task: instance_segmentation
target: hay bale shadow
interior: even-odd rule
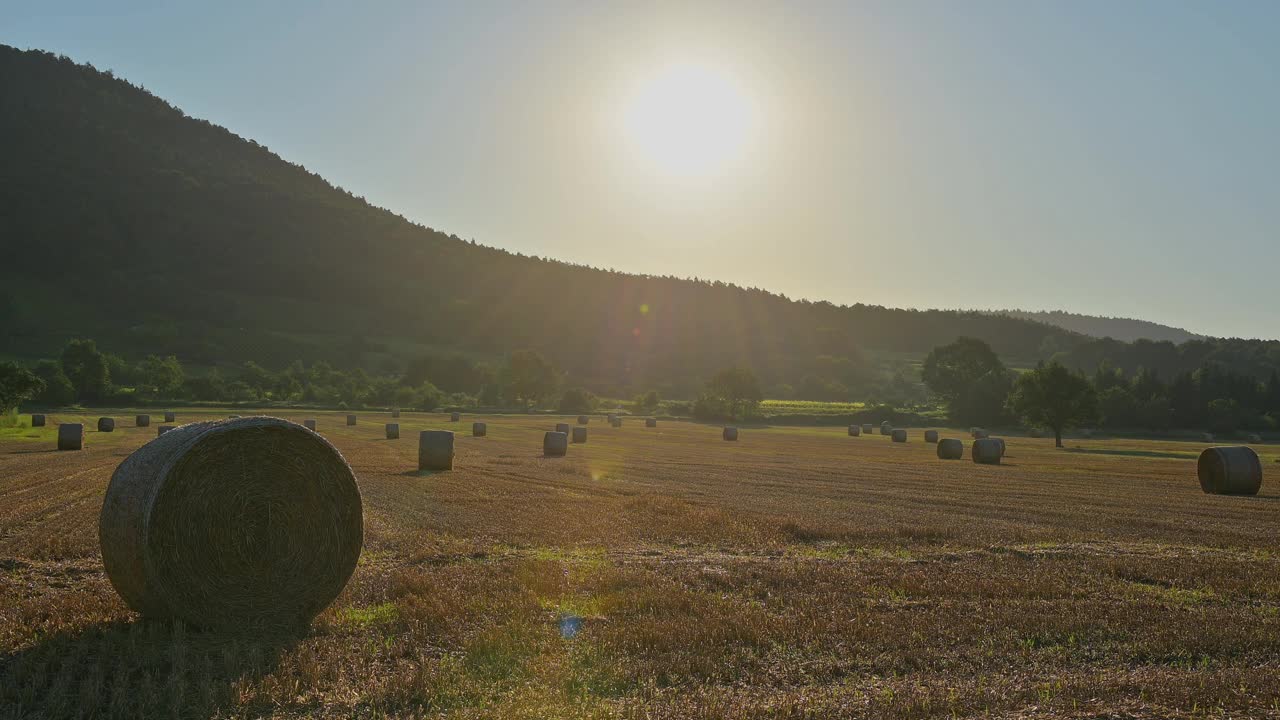
[[[200,632],[175,621],[134,620],[113,622],[48,636],[34,646],[0,657],[0,706],[21,717],[206,717],[227,715],[230,708],[245,709],[237,702],[237,684],[254,681],[275,671],[283,654],[295,646],[302,637],[296,633],[240,635]]]

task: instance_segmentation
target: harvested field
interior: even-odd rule
[[[1074,439],[1061,451],[1048,439],[1010,438],[1002,466],[938,461],[933,444],[848,435],[847,428],[745,428],[738,443],[722,442],[721,427],[672,421],[646,432],[602,426],[560,459],[541,456],[546,416],[486,416],[488,437],[455,436],[455,471],[417,471],[416,443],[387,441],[381,423],[344,426],[344,413],[281,413],[298,422],[312,416],[358,474],[365,512],[365,549],[350,585],[303,637],[229,638],[131,616],[104,576],[97,541],[97,520],[106,483],[119,461],[155,434],[128,424],[109,434],[87,430],[83,452],[55,452],[56,424],[87,419],[65,413],[0,444],[0,717],[206,716],[679,718],[922,717],[1280,717],[1280,468],[1276,446],[1259,447],[1265,478],[1258,497],[1206,496],[1195,477],[1200,443]],[[402,432],[455,428],[448,416],[402,412]],[[185,422],[225,417],[228,410],[178,409]]]

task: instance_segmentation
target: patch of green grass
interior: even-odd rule
[[[340,617],[343,623],[362,628],[388,624],[398,619],[399,615],[399,608],[392,602],[371,606],[347,608],[341,612]]]

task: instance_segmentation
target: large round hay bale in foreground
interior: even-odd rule
[[[981,464],[1000,464],[1003,453],[1001,443],[995,439],[987,438],[980,438],[973,442],[971,448],[971,455],[974,463]]]
[[[939,440],[939,432],[936,430],[926,430],[924,434],[924,438],[926,443],[937,443]]]
[[[473,436],[478,437],[483,437],[487,435],[487,424],[483,422],[473,422],[472,431]]]
[[[577,425],[587,425],[589,422],[589,417],[586,415],[579,415],[577,418]]]
[[[353,426],[357,425],[357,416],[353,414],[348,414],[346,417],[346,426]]]
[[[454,433],[450,431],[434,430],[420,431],[419,446],[419,470],[452,470],[454,455]]]
[[[33,414],[30,416],[31,420],[31,427],[42,427],[46,426],[46,416],[43,414]]]
[[[148,617],[179,619],[198,628],[242,633],[296,628],[306,624],[339,595],[357,565],[363,538],[361,498],[354,475],[342,455],[322,437],[283,419],[262,416],[180,426],[135,451],[114,471],[100,516],[100,540],[104,565],[111,583],[130,608]]]
[[[386,439],[399,439],[400,435],[399,423],[387,423],[385,426],[385,433]]]
[[[588,433],[586,427],[574,427],[572,433],[572,443],[577,444],[582,444],[587,442]]]
[[[961,440],[953,438],[940,439],[937,445],[937,458],[947,460],[959,460],[963,455],[963,449],[964,445]]]
[[[565,432],[551,431],[547,431],[544,436],[543,455],[549,457],[561,457],[566,455],[568,444],[568,436]]]
[[[316,431],[316,419],[306,419],[303,424],[307,429],[312,431]]]
[[[176,415],[174,411],[164,411],[164,422],[169,423],[174,423],[176,420]]]
[[[570,430],[570,425],[567,423],[558,423],[555,427],[555,431],[567,434],[569,434]]]
[[[452,412],[450,418],[452,422],[460,422],[460,412]]]
[[[726,427],[723,429],[722,436],[724,441],[738,441],[738,429],[735,427]]]
[[[115,421],[113,418],[105,417],[100,417],[97,422],[97,428],[98,432],[113,432],[115,428]]]
[[[657,428],[657,422],[656,418],[646,418],[645,423],[646,428]]]
[[[906,429],[895,429],[891,431],[891,438],[894,443],[903,443],[907,442],[908,437]]]
[[[848,425],[848,435],[852,437],[859,437],[861,434],[861,430],[860,426],[856,425]]]
[[[1206,448],[1200,455],[1197,466],[1199,480],[1203,491],[1208,494],[1233,495],[1256,495],[1259,491],[1262,481],[1262,468],[1261,463],[1255,451],[1247,446]]]
[[[150,427],[150,415],[137,415],[135,418],[135,423],[136,427]]]
[[[58,451],[77,451],[83,449],[84,432],[84,428],[83,424],[62,423],[58,426],[57,447]]]

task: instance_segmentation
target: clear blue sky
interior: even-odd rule
[[[1145,318],[1217,335],[1279,338],[1280,187],[1280,2],[980,2],[772,3],[336,2],[77,2],[6,0],[0,7],[0,43],[63,53],[144,86],[190,113],[253,139],[358,194],[435,228],[513,250],[630,271],[721,279],[809,298],[913,307],[1054,309]],[[662,80],[668,67],[703,69],[729,86],[729,100],[704,100],[713,93]],[[656,86],[658,98],[680,98],[678,115],[628,125],[629,109]]]

